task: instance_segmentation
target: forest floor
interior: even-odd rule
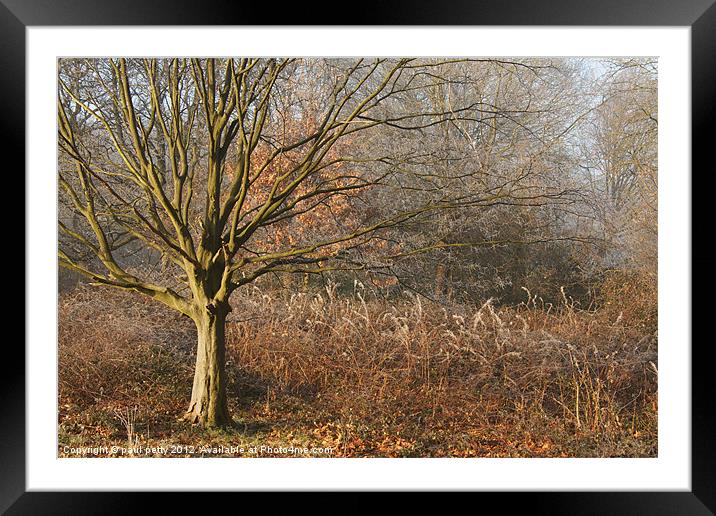
[[[639,293],[619,292],[615,297],[631,304],[607,303],[598,311],[580,310],[566,300],[557,308],[534,299],[515,307],[497,307],[492,304],[439,306],[416,298],[393,300],[365,299],[360,292],[340,297],[332,287],[315,294],[269,294],[253,289],[235,302],[227,333],[227,365],[229,402],[235,425],[225,430],[202,430],[179,419],[189,400],[193,373],[195,334],[192,322],[149,300],[126,293],[80,286],[59,298],[59,358],[58,455],[64,457],[269,457],[657,457],[657,342],[655,309],[634,302]]]

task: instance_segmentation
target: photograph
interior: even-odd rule
[[[314,458],[659,458],[658,261],[659,56],[280,57],[268,54],[261,57],[141,55],[56,58],[57,344],[57,458]]]

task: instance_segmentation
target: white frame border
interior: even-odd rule
[[[335,28],[263,28],[213,27],[193,28],[113,27],[27,27],[27,245],[28,269],[26,375],[27,409],[27,490],[155,490],[380,489],[509,490],[691,490],[690,297],[690,28],[575,27]],[[58,459],[56,444],[56,341],[57,316],[56,311],[56,58],[77,55],[260,55],[525,56],[659,56],[659,183],[659,300],[660,316],[659,457],[650,459],[238,459]]]

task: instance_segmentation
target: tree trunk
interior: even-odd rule
[[[190,422],[200,424],[207,427],[223,427],[231,424],[231,419],[228,408],[226,392],[225,353],[225,331],[226,313],[222,310],[217,311],[210,307],[195,318],[198,337],[197,353],[191,401],[185,417]]]

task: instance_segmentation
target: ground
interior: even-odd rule
[[[237,298],[227,332],[229,397],[234,426],[220,430],[205,430],[180,420],[190,397],[195,333],[191,322],[147,299],[122,292],[80,286],[60,296],[58,456],[69,457],[208,456],[255,457],[653,457],[657,455],[657,346],[655,313],[647,309],[624,310],[607,304],[602,310],[581,310],[568,302],[558,308],[541,306],[537,299],[519,306],[499,307],[494,303],[433,305],[414,297],[386,300],[358,294],[340,297],[332,287],[310,294],[267,293],[254,289]]]

